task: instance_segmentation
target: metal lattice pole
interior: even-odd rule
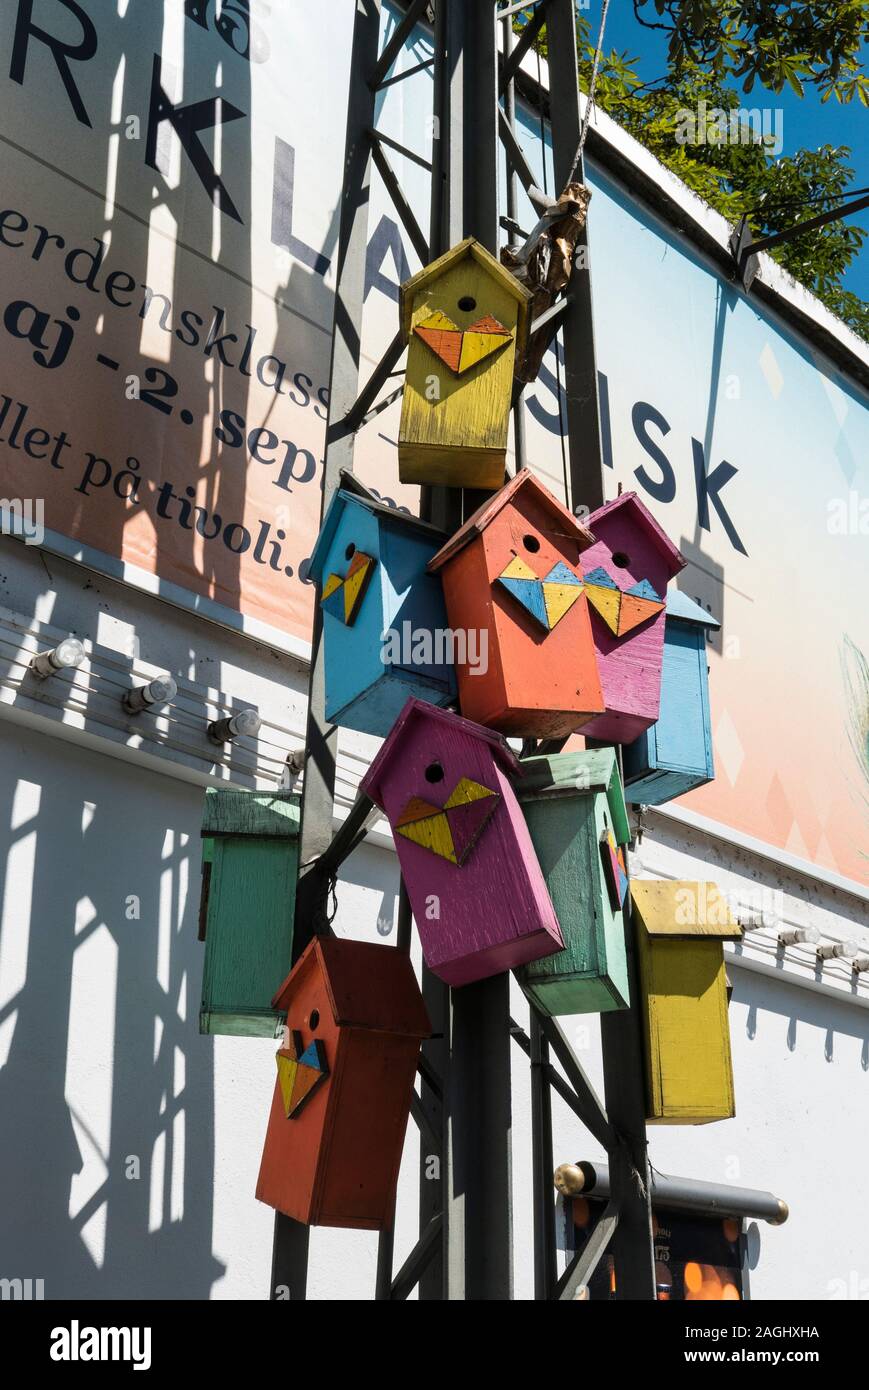
[[[420,1241],[394,1276],[392,1231],[381,1233],[375,1297],[400,1300],[417,1285],[421,1299],[511,1299],[512,1293],[510,1036],[526,1049],[531,1062],[536,1298],[570,1298],[610,1244],[617,1260],[621,1298],[655,1298],[640,1036],[635,1009],[602,1017],[607,1112],[599,1102],[556,1022],[532,1013],[528,1036],[509,1018],[509,975],[450,991],[423,967],[423,990],[435,1030],[420,1058],[420,1093],[411,1110],[421,1132]],[[580,138],[574,0],[541,0],[511,56],[512,40],[505,40],[501,74],[505,108],[499,108],[498,25],[508,26],[493,0],[412,0],[383,51],[379,52],[380,0],[356,0],[338,260],[324,483],[324,511],[339,484],[341,468],[352,470],[354,436],[398,361],[403,346],[398,333],[367,382],[360,387],[360,346],[371,164],[373,159],[417,253],[432,259],[469,234],[497,255],[499,140],[508,157],[508,216],[515,217],[515,176],[539,209],[546,204],[516,139],[513,82],[516,66],[545,19],[549,36],[551,130],[556,177],[570,169]],[[324,905],[332,876],[375,818],[371,804],[361,797],[335,837],[332,832],[337,730],[326,724],[319,609],[315,609],[308,714],[294,961],[317,930],[329,930]],[[385,82],[407,36],[434,9],[432,197],[428,245],[374,128],[375,95]],[[552,1188],[551,1094],[553,1088],[608,1150],[613,1197],[589,1249],[556,1282]],[[596,507],[605,498],[589,271],[575,271],[563,322],[571,503]],[[305,1298],[309,1231],[280,1214],[276,1219],[271,1297]],[[479,501],[480,495],[425,487],[420,512],[449,533]],[[403,888],[400,896],[398,949],[408,949],[412,918]],[[517,462],[525,464],[521,399],[514,418]]]

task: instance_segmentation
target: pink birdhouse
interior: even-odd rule
[[[529,963],[563,949],[561,932],[522,812],[509,779],[521,774],[521,767],[502,735],[415,698],[410,697],[359,788],[384,810],[394,833],[396,848],[427,965],[445,982],[456,987]]]
[[[628,492],[601,507],[584,520],[597,540],[581,557],[605,709],[582,726],[582,734],[597,740],[630,743],[658,720],[663,656],[667,584],[687,563],[634,492]]]

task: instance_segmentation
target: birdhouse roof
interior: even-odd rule
[[[510,776],[521,774],[520,764],[502,735],[481,725],[411,696],[407,701],[393,727],[359,785],[360,791],[382,807],[380,784],[382,776],[413,724],[420,718],[440,724],[452,738],[458,733],[488,744],[491,752]]]
[[[469,543],[480,535],[508,503],[513,502],[520,493],[533,495],[549,512],[567,538],[575,540],[582,552],[594,543],[595,538],[589,529],[575,518],[562,503],[557,500],[529,469],[522,469],[496,493],[481,505],[428,564],[429,571],[435,572]]]
[[[596,535],[601,523],[620,512],[630,516],[631,520],[647,534],[661,554],[669,569],[671,578],[685,567],[686,560],[645,506],[635,492],[626,492],[599,508],[587,517],[588,525]]]
[[[469,237],[456,245],[404,283],[400,289],[400,304],[402,328],[405,340],[409,340],[412,326],[413,301],[418,292],[466,257],[472,258],[503,288],[516,299],[518,307],[517,332],[517,350],[521,348],[527,333],[531,293],[476,239]]]
[[[627,843],[630,838],[630,829],[616,755],[612,746],[582,751],[529,757],[521,760],[522,778],[516,789],[521,799],[538,794],[565,795],[605,793],[616,839],[619,844]]]
[[[650,937],[675,939],[701,937],[721,939],[740,939],[742,933],[718,887],[712,882],[631,880],[631,893],[634,915]]]
[[[297,794],[285,791],[258,792],[233,788],[207,788],[201,833],[204,838],[231,835],[246,835],[275,838],[296,838],[299,832],[300,816],[300,802]]]
[[[666,614],[668,618],[673,618],[680,621],[715,629],[721,628],[720,621],[692,599],[680,591],[673,589],[668,591],[666,602]]]
[[[325,515],[308,564],[308,576],[316,582],[321,582],[328,555],[345,508],[350,503],[360,505],[377,517],[381,523],[403,529],[412,530],[424,535],[435,545],[444,539],[444,532],[429,523],[389,505],[376,497],[347,471],[341,470],[341,487],[334,495]]]
[[[287,1010],[303,976],[316,967],[323,977],[334,1022],[340,1026],[420,1038],[430,1036],[431,1026],[409,957],[405,952],[397,948],[330,936],[316,936],[309,944],[272,1000],[273,1008]]]

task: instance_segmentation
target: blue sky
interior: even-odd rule
[[[850,164],[855,170],[853,187],[869,187],[869,111],[857,101],[842,106],[832,97],[824,106],[810,88],[801,100],[787,87],[782,93],[769,93],[768,105],[782,109],[783,154],[787,155],[804,146],[815,148],[826,143],[848,145],[851,150]],[[605,49],[614,48],[640,58],[640,69],[646,82],[662,75],[666,67],[666,36],[644,28],[634,19],[632,0],[611,0],[605,34]],[[869,242],[869,238],[843,280],[846,286],[864,299],[869,299]],[[591,0],[591,5],[584,12],[590,21],[593,39],[597,36],[600,13],[599,0]],[[751,106],[761,105],[763,89],[757,87],[746,101]],[[854,223],[869,229],[869,209],[853,218]]]

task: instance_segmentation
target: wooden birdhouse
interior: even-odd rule
[[[271,1004],[276,987],[285,976],[291,958],[298,861],[299,797],[289,792],[266,792],[207,788],[203,825],[203,878],[199,936],[204,934],[205,950],[199,1032],[248,1036],[274,1036],[281,1017]]]
[[[277,1074],[256,1192],[257,1198],[303,1224],[381,1229],[391,1224],[396,1185],[413,1090],[420,1042],[432,1029],[408,955],[399,949],[335,937],[314,937],[273,999],[276,1007],[287,1012],[283,1041],[276,1055]]]
[[[651,1123],[695,1124],[732,1117],[735,1112],[723,941],[740,939],[741,933],[715,883],[632,880],[631,893],[638,950],[642,998],[639,1006],[645,1042],[648,1118]]]
[[[559,926],[509,777],[519,774],[519,764],[502,736],[434,706],[410,699],[359,787],[387,813],[426,962],[431,970],[449,985],[464,985],[532,961],[563,948]]]
[[[399,477],[402,482],[491,490],[503,483],[515,360],[524,353],[531,295],[483,246],[469,237],[414,276],[401,287],[401,318],[408,356],[399,435]]]
[[[453,630],[478,633],[477,653],[486,652],[486,664],[456,661],[460,707],[464,716],[512,735],[563,738],[604,709],[579,555],[594,544],[594,536],[525,468],[480,507],[429,563],[429,569],[441,574],[449,621]]]
[[[685,594],[673,589],[667,596],[660,708],[658,720],[624,750],[625,796],[629,802],[659,805],[714,779],[706,640],[706,631],[720,627],[718,621]]]
[[[583,553],[582,564],[603,693],[605,711],[584,725],[583,734],[594,739],[623,743],[632,742],[658,718],[663,657],[666,591],[669,581],[685,566],[685,560],[634,493],[625,493],[593,512],[586,520],[595,537],[595,544]]]
[[[533,757],[521,760],[522,776],[515,785],[562,932],[565,950],[523,967],[516,975],[526,993],[541,1012],[550,1016],[607,1011],[630,1006],[623,909],[627,887],[623,854],[630,832],[615,753],[611,747],[594,750]]]
[[[344,486],[333,497],[309,563],[308,574],[320,585],[325,655],[326,718],[330,723],[385,737],[410,694],[440,705],[455,699],[456,687],[451,650],[442,645],[447,621],[440,581],[426,572],[426,565],[444,539],[440,531],[383,503],[356,487]]]

